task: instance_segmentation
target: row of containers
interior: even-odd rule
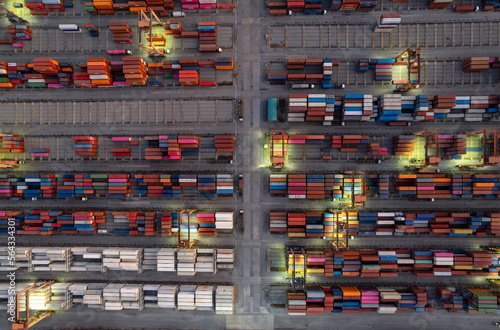
[[[121,2],[113,0],[95,0],[92,2],[85,2],[85,9],[89,14],[109,15],[113,15],[118,12],[129,11],[133,14],[137,14],[141,11],[146,12],[153,11],[160,16],[169,17],[182,15],[182,13],[174,11],[175,9],[175,0],[161,0],[157,1],[149,0],[135,1]],[[178,9],[187,10],[199,10],[232,9],[236,8],[236,4],[231,0],[181,0],[182,6]]]
[[[360,58],[357,64],[356,72],[364,74],[370,70],[374,70],[374,81],[389,81],[397,87],[401,87],[404,84],[410,82],[413,84],[418,83],[418,78],[416,75],[418,72],[418,65],[416,61],[411,65],[410,74],[414,74],[409,81],[402,76],[400,72],[395,74],[394,70],[402,71],[401,69],[408,66],[408,62],[406,61],[392,58],[380,58],[376,59]],[[488,69],[500,68],[500,58],[496,57],[471,57],[462,61],[462,72],[481,72]],[[387,29],[393,28],[395,27],[390,25],[385,27]],[[420,66],[423,67],[423,61],[420,59]],[[385,29],[382,27],[377,27],[377,29]],[[389,32],[392,30],[387,30],[384,32]],[[395,76],[399,79],[394,79]]]
[[[498,301],[500,294],[496,289],[490,288],[468,287],[461,288],[440,286],[431,288],[427,287],[423,288],[417,286],[403,287],[379,286],[334,286],[327,285],[323,286],[309,286],[304,290],[299,291],[287,290],[287,309],[289,315],[321,314],[325,312],[340,313],[353,313],[368,312],[386,314],[392,314],[398,312],[431,312],[444,309],[450,312],[457,312],[461,310],[471,313],[498,313],[499,307]]]
[[[293,199],[352,198],[352,195],[362,197],[366,196],[384,198],[389,198],[390,187],[393,194],[403,197],[412,197],[424,199],[445,198],[476,198],[480,197],[491,198],[498,198],[500,194],[500,174],[449,174],[439,173],[421,174],[396,174],[392,177],[386,174],[270,174],[269,188],[271,196],[284,196]]]
[[[165,272],[173,273],[180,276],[193,276],[197,274],[208,274],[215,275],[219,269],[233,271],[235,250],[231,248],[206,248],[190,249],[168,248],[129,248],[107,247],[29,247],[29,248],[15,248],[15,263],[13,267],[10,261],[4,260],[0,263],[0,269],[6,271],[25,270],[29,272],[96,272],[117,271],[133,271],[141,273],[144,271]],[[9,254],[9,249],[1,249],[0,254],[6,259]]]
[[[205,212],[194,210],[172,211],[81,211],[67,210],[63,211],[45,210],[0,210],[0,233],[7,234],[10,227],[15,229],[15,233],[21,235],[86,234],[106,234],[160,236],[183,235],[189,233],[193,239],[233,233],[235,218],[234,211]]]
[[[141,57],[125,57],[120,61],[110,61],[105,58],[90,58],[85,62],[77,65],[80,71],[75,71],[75,65],[65,62],[59,62],[49,58],[35,58],[34,63],[0,62],[0,88],[31,87],[65,88],[70,86],[89,87],[112,86],[116,87],[135,86],[150,86],[161,87],[165,86],[165,81],[177,81],[183,86],[214,86],[218,84],[216,80],[203,79],[201,72],[213,70],[233,70],[234,66],[232,58],[219,58],[215,60],[199,61],[195,59],[186,59],[167,61],[160,63],[146,63]],[[207,74],[209,76],[213,78],[213,74]]]
[[[388,94],[376,97],[370,94],[348,94],[341,96],[322,94],[290,94],[287,103],[288,122],[314,122],[321,123],[325,126],[330,126],[335,123],[348,122],[386,122],[390,125],[407,125],[412,122],[423,121],[432,121],[436,119],[449,119],[457,121],[476,122],[487,121],[493,119],[497,119],[500,107],[499,95],[490,96],[426,95],[409,96],[398,94]]]
[[[267,2],[270,15],[292,15],[292,13],[302,12],[307,15],[321,15],[327,12],[322,8],[328,8],[332,11],[373,11],[377,6],[377,0],[329,0],[325,1],[321,0],[271,0]],[[428,0],[426,3],[428,9],[445,9],[453,2],[450,0]],[[489,11],[498,10],[500,7],[500,2],[493,0],[482,0],[482,11]],[[458,11],[475,11],[475,6],[457,6],[460,7],[469,7]],[[395,3],[410,2],[410,0],[391,0]]]
[[[400,211],[396,212],[382,212],[368,211],[364,212],[352,211],[299,211],[295,212],[287,211],[270,211],[269,216],[269,229],[272,234],[285,234],[289,237],[296,238],[319,238],[323,239],[342,238],[349,236],[394,236],[417,235],[446,236],[462,237],[471,235],[478,236],[500,236],[500,213],[490,212],[457,212],[453,211],[419,212]]]
[[[24,199],[31,200],[39,198],[86,198],[100,197],[111,198],[125,198],[134,196],[145,197],[173,198],[190,197],[210,198],[221,197],[234,197],[234,174],[58,174],[0,174],[0,198],[9,198],[13,200],[20,200]]]
[[[92,0],[84,3],[84,10],[90,14],[109,15],[114,15],[121,12],[129,12],[133,14],[137,14],[141,11],[148,12],[152,10],[162,16],[168,17],[172,15],[176,15],[175,8],[174,0],[153,0],[127,1],[123,2],[111,0]],[[29,9],[31,15],[42,16],[47,16],[51,12],[64,12],[68,8],[73,8],[73,2],[62,0],[24,0],[25,7]],[[182,0],[181,10],[197,10],[234,9],[237,5],[231,0]]]
[[[304,277],[330,277],[334,276],[353,277],[398,277],[398,273],[410,273],[417,277],[441,277],[462,276],[485,277],[499,277],[500,261],[499,262],[500,252],[496,250],[473,250],[425,249],[421,248],[409,249],[353,249],[337,251],[320,248],[303,248],[304,252],[300,251],[288,251],[287,270],[289,276]]]
[[[207,159],[226,160],[232,160],[233,158],[235,139],[233,135],[219,135],[207,137],[201,137],[197,135],[160,135],[158,136],[147,136],[143,137],[145,144],[144,148],[140,150],[144,155],[144,160],[180,160],[184,159],[191,160]],[[87,158],[98,157],[109,152],[116,158],[133,157],[132,147],[140,144],[140,138],[134,137],[111,137],[111,146],[107,145],[109,141],[108,138],[103,139],[96,136],[73,136],[72,141],[74,149],[74,155]],[[9,154],[18,155],[25,152],[25,137],[21,137],[10,134],[0,134],[0,154]],[[50,156],[50,149],[42,148],[32,148],[30,151],[30,157],[40,157],[45,158]],[[105,140],[106,148],[102,148],[102,140]],[[101,148],[99,148],[99,139],[101,139]]]
[[[179,311],[187,310],[192,311],[206,311],[218,314],[233,314],[236,300],[236,288],[232,285],[219,285],[167,284],[147,283],[135,284],[117,283],[49,282],[38,282],[30,283],[22,282],[15,285],[15,294],[35,284],[34,289],[43,285],[44,286],[31,293],[27,299],[26,293],[20,294],[18,309],[22,312],[26,311],[26,303],[28,299],[29,309],[35,311],[44,311],[51,310],[61,313],[73,307],[78,308],[86,307],[96,310],[114,311],[123,310],[140,310],[151,308],[161,308]],[[7,305],[10,289],[8,283],[0,283],[0,305]]]
[[[147,39],[151,38],[151,44],[157,47],[165,47],[167,42],[165,35],[173,35],[174,39],[191,38],[199,38],[199,52],[219,52],[222,50],[217,47],[217,28],[215,22],[198,22],[197,30],[193,31],[185,31],[179,20],[172,20],[163,26],[165,29],[164,34],[158,33],[152,36],[146,35]],[[133,32],[130,26],[125,22],[109,22],[109,29],[112,33],[113,41],[117,44],[131,44]],[[81,29],[75,24],[60,24],[59,27],[63,26],[67,26],[71,27],[70,33],[81,32]],[[91,36],[98,36],[98,29],[94,28],[92,24],[92,27],[89,26],[88,31]]]
[[[320,155],[322,160],[330,160],[342,154],[354,153],[358,156],[364,155],[366,159],[371,158],[385,158],[382,156],[394,156],[400,159],[426,159],[428,164],[439,164],[441,159],[450,160],[464,160],[463,164],[480,164],[488,166],[495,166],[500,160],[500,135],[497,130],[485,130],[481,131],[467,132],[461,134],[449,134],[443,135],[436,131],[423,131],[412,134],[394,136],[386,141],[378,142],[378,138],[362,135],[313,135],[277,133],[270,135],[270,151],[273,157],[285,158],[292,150],[297,151],[296,146],[305,146],[309,148],[316,146],[321,151]]]
[[[286,65],[287,72],[268,72],[267,76],[269,83],[283,83],[287,81],[293,83],[292,88],[302,88],[301,82],[307,83],[314,82],[321,82],[322,88],[332,88],[331,78],[332,78],[334,68],[340,66],[340,61],[335,61],[331,58],[319,59],[308,59],[288,58]],[[310,88],[309,84],[304,88]]]
[[[272,84],[280,84],[291,83],[291,89],[305,89],[315,87],[310,84],[321,83],[322,88],[327,89],[332,87],[331,81],[334,68],[339,66],[342,62],[328,58],[320,59],[314,58],[309,59],[291,58],[286,59],[286,72],[267,72],[267,80]],[[373,80],[376,82],[389,82],[398,87],[400,87],[407,83],[418,84],[418,62],[412,62],[410,69],[410,80],[408,80],[408,61],[397,58],[359,58],[357,61],[356,73],[363,74],[373,70]],[[498,69],[500,65],[500,58],[496,57],[472,57],[465,59],[462,63],[462,70],[464,73],[469,72],[481,72],[488,69]],[[389,18],[381,18],[379,25],[374,30],[378,32],[391,32],[398,24],[383,24],[384,20],[401,20],[398,18],[387,17]],[[423,67],[424,60],[420,59],[420,67]],[[335,88],[341,88],[344,86],[340,85]],[[396,14],[384,14],[391,16]]]

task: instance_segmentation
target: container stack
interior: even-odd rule
[[[216,252],[216,257],[217,269],[234,269],[235,254],[235,250],[233,249],[222,249],[218,248]]]
[[[463,61],[463,72],[481,72],[485,70],[490,68],[490,58],[488,57],[472,57]]]
[[[61,68],[58,62],[52,59],[46,58],[35,58],[33,65],[33,70],[39,72],[39,75],[34,74],[29,76],[28,77],[28,87],[49,87],[48,84],[54,82],[48,76],[56,76],[61,72]],[[29,77],[34,77],[30,79]],[[47,80],[51,80],[50,82]],[[56,80],[58,82],[60,81]]]
[[[452,0],[428,0],[427,3],[427,9],[445,9],[451,2],[452,4]]]
[[[197,249],[197,254],[195,266],[195,273],[209,273],[216,274],[216,269],[215,265],[216,261],[216,249]]]
[[[307,111],[305,121],[308,122],[318,122],[323,121],[326,114],[326,94],[309,94],[307,101]]]
[[[287,295],[287,299],[288,315],[306,315],[307,313],[307,307],[306,294],[302,292],[288,292]]]
[[[305,2],[304,0],[300,1],[288,0],[286,2],[288,10],[296,12],[304,11],[305,7]]]
[[[468,305],[468,306],[477,311],[483,313],[497,313],[497,296],[490,292],[486,289],[470,289],[469,287],[468,291],[472,293],[472,298]]]
[[[8,70],[10,71],[6,62],[2,61],[0,61],[0,88],[14,88],[15,86],[12,82],[10,78],[8,78],[8,74],[9,74]],[[15,73],[17,77],[17,69]]]
[[[13,221],[14,223],[14,228],[16,229],[16,233],[18,233],[23,227],[25,222],[25,218],[24,211],[0,211],[0,233],[4,234],[8,233],[9,221]]]
[[[111,72],[110,62],[104,58],[89,58],[87,61],[87,73],[91,81],[92,87],[107,86],[111,86],[113,79]]]
[[[342,299],[343,297],[342,305],[342,309],[341,313],[359,313],[359,310],[361,298],[361,294],[360,290],[356,287],[340,286],[342,293]]]
[[[376,60],[376,64],[374,64],[375,68],[375,76],[374,80],[377,81],[390,81],[392,80],[392,76],[393,64],[395,63],[395,59],[389,59],[380,59]]]
[[[401,94],[385,94],[379,98],[379,117],[376,119],[379,121],[397,121],[402,112],[402,99]]]
[[[217,47],[217,30],[215,22],[198,22],[199,45],[199,52],[216,52],[218,48]]]
[[[52,198],[56,196],[56,177],[52,174],[27,174],[23,175],[17,176],[2,175],[0,178],[4,181],[4,186],[12,186],[12,189],[3,189],[4,193],[3,197],[11,197],[11,201],[13,199],[17,200],[22,198],[27,199],[48,198]]]
[[[24,25],[8,25],[7,28],[7,33],[9,33],[13,41],[22,40],[32,40],[32,29],[28,28]]]
[[[401,14],[383,14],[380,18],[375,28],[374,27],[374,32],[392,32],[401,22]]]
[[[198,175],[198,189],[199,195],[200,197],[209,198],[214,198],[216,195],[216,180],[215,175],[208,175],[204,174],[206,175]]]
[[[145,150],[145,159],[148,160],[176,159],[181,159],[181,151],[177,136],[173,135],[169,135],[167,136],[146,136],[145,139],[147,143],[147,146]]]
[[[286,212],[272,211],[270,213],[270,232],[273,233],[283,233],[287,232],[287,214]],[[288,215],[289,218],[291,216],[289,215]]]
[[[234,183],[232,175],[228,174],[217,174],[217,195],[223,195],[221,196],[228,195],[233,195],[234,191]]]
[[[198,86],[200,82],[198,62],[196,60],[192,60],[192,64],[187,64],[189,65],[193,65],[188,67],[183,65],[182,70],[180,70],[178,74],[179,82],[180,82],[182,86]]]
[[[214,307],[214,303],[213,299],[214,293],[214,286],[205,286],[199,285],[196,289],[195,294],[195,298],[196,310],[209,311],[213,311]]]
[[[196,212],[191,214],[191,223],[193,223],[193,221],[197,221],[199,226],[198,231],[198,236],[208,237],[212,237],[216,235],[215,213],[196,213]]]
[[[48,10],[45,9],[43,4],[41,0],[25,0],[24,4],[30,11],[30,15],[36,16],[39,15],[44,15],[44,16],[48,15]]]
[[[217,286],[215,293],[215,310],[216,314],[233,314],[234,312],[235,286]]]
[[[360,4],[360,0],[342,0],[340,6],[339,10],[344,11],[352,11],[357,10]],[[335,1],[331,4],[335,3],[337,6],[337,2]]]
[[[216,58],[215,63],[216,70],[233,70],[234,68],[234,63],[232,58],[226,58],[228,57],[224,58]]]
[[[30,152],[31,157],[49,157],[49,149],[31,149]]]
[[[182,157],[194,157],[198,160],[199,152],[199,147],[200,143],[199,141],[199,137],[195,135],[179,135],[177,138],[181,152],[182,153],[180,153]]]
[[[103,295],[102,295],[104,303],[104,310],[122,310],[123,308],[122,303],[120,300],[120,291],[125,285],[126,284],[112,283],[107,285],[103,288]]]
[[[315,287],[309,287],[306,293],[306,300],[307,304],[306,313],[309,314],[320,314],[324,312],[324,304],[323,304],[325,297],[325,292],[321,289],[323,288]]]
[[[373,104],[371,95],[356,94],[348,94],[342,97],[342,105],[341,109],[342,113],[342,121],[368,121],[370,117],[373,112]]]
[[[215,144],[216,152],[221,153],[231,153],[231,155],[234,151],[234,136],[230,135],[216,135],[215,138]]]
[[[125,22],[110,22],[109,25],[109,29],[112,33],[112,37],[115,44],[131,44],[132,42],[132,30],[129,25]]]
[[[393,139],[393,143],[392,141],[393,146],[392,155],[397,156],[411,156],[414,152],[416,147],[417,139],[417,135],[400,135],[398,136],[394,136]]]
[[[195,265],[197,254],[197,250],[181,249],[177,251],[177,275],[192,276],[196,274]]]
[[[71,138],[74,142],[74,156],[91,157],[97,157],[99,154],[99,149],[98,151],[99,146],[97,137],[87,136],[75,136]]]
[[[68,257],[68,250],[64,248],[31,248],[32,258],[31,262],[34,267],[33,271],[51,271],[66,272],[66,261]]]
[[[195,294],[197,286],[195,285],[181,285],[177,294],[177,306],[178,310],[194,310],[196,309],[195,298]]]
[[[57,224],[57,217],[63,212],[57,212],[39,211],[33,210],[25,215],[25,224],[21,230],[15,232],[18,234],[28,234],[51,235],[56,233],[59,226],[61,226]]]
[[[123,234],[136,235],[143,234],[149,236],[156,235],[156,225],[155,221],[156,217],[156,212],[145,212],[135,211],[133,212],[113,212],[112,214],[114,218],[115,230],[114,232],[118,234]]]
[[[234,217],[234,213],[232,212],[216,212],[215,215],[215,226],[216,230],[233,230]],[[203,217],[204,220],[207,217]]]
[[[163,212],[161,219],[161,235],[164,236],[171,236],[172,234],[172,216],[170,212]]]
[[[145,85],[147,78],[147,69],[146,62],[142,58],[138,57],[125,57],[123,60],[123,71],[127,84],[132,86],[135,85]]]
[[[175,272],[176,270],[176,255],[177,249],[169,248],[162,248],[157,251],[157,260],[156,262],[157,266],[156,271],[161,272]]]
[[[0,153],[24,153],[24,138],[19,137],[11,135],[1,134],[0,135],[0,140],[1,144],[0,149]]]
[[[127,284],[120,289],[120,296],[121,302],[123,309],[142,310],[144,306],[144,294],[142,284]]]
[[[172,309],[176,308],[176,304],[175,302],[177,294],[178,289],[178,285],[161,285],[159,289],[158,290],[158,306],[161,308],[168,308]]]
[[[289,96],[288,109],[288,121],[293,122],[305,122],[308,107],[308,98],[307,94],[292,94]]]

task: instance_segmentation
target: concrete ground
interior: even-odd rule
[[[233,235],[201,239],[200,246],[235,246],[237,255],[237,266],[233,272],[221,272],[216,276],[197,276],[190,278],[153,272],[138,274],[129,272],[85,273],[17,273],[18,280],[53,279],[72,281],[113,281],[167,283],[233,283],[238,289],[236,312],[232,317],[210,313],[146,309],[140,312],[105,312],[76,306],[65,312],[59,312],[37,325],[35,329],[59,329],[70,327],[244,329],[337,329],[349,327],[353,329],[391,329],[403,327],[410,329],[493,329],[496,315],[437,312],[433,313],[398,313],[392,316],[369,313],[353,315],[328,314],[288,317],[283,309],[271,308],[266,298],[266,287],[272,284],[287,284],[284,274],[267,272],[266,260],[267,248],[285,245],[324,246],[326,242],[316,239],[293,239],[269,234],[268,214],[270,210],[326,209],[336,206],[334,202],[293,200],[268,196],[268,170],[261,165],[266,162],[263,149],[264,137],[271,129],[285,129],[289,132],[309,134],[361,134],[389,136],[432,128],[451,133],[498,127],[498,123],[474,123],[452,122],[416,123],[410,127],[394,128],[372,123],[348,124],[342,127],[324,127],[313,124],[267,123],[265,107],[268,97],[286,98],[290,91],[282,86],[271,86],[266,82],[267,62],[284,61],[288,56],[329,57],[347,62],[340,79],[349,79],[346,89],[330,94],[361,93],[379,95],[393,92],[391,87],[356,78],[350,65],[360,57],[395,57],[404,47],[420,45],[427,61],[458,61],[469,56],[498,56],[498,13],[482,12],[462,14],[454,13],[449,9],[432,11],[423,9],[426,1],[413,1],[409,5],[382,0],[374,13],[330,13],[324,16],[306,16],[298,13],[291,17],[270,17],[263,1],[241,0],[235,13],[189,13],[181,24],[192,27],[197,21],[214,21],[226,28],[234,25],[235,37],[226,40],[222,56],[232,56],[236,64],[233,86],[203,87],[138,88],[41,90],[35,89],[0,91],[0,131],[50,139],[74,135],[94,135],[215,134],[236,134],[238,141],[233,164],[212,164],[205,161],[182,161],[178,163],[122,162],[107,160],[77,162],[63,159],[47,162],[28,162],[22,169],[12,171],[67,173],[101,172],[110,173],[163,172],[212,172],[244,174],[243,196],[213,200],[193,199],[174,200],[134,198],[119,200],[94,199],[85,203],[59,200],[18,201],[0,200],[0,209],[12,208],[146,210],[192,207],[202,210],[243,210],[244,218]],[[0,59],[9,62],[31,61],[35,57],[47,57],[79,63],[89,57],[107,56],[105,51],[114,47],[109,35],[92,42],[56,34],[58,22],[81,24],[91,22],[105,29],[109,21],[125,21],[134,26],[135,15],[92,16],[77,9],[64,15],[35,18],[31,26],[36,30],[32,47],[14,54],[8,49],[0,48]],[[289,26],[339,25],[338,29],[344,31],[347,25],[371,26],[386,9],[402,13],[404,23],[412,26],[382,47],[364,47],[362,42],[344,43],[350,47],[302,47],[274,48],[267,34]],[[146,247],[175,246],[172,238],[99,235],[91,236],[17,236],[17,246],[129,246]],[[415,237],[356,238],[351,245],[361,247],[412,247],[460,248],[499,245],[498,238]],[[469,210],[494,211],[500,209],[499,200],[482,199],[427,202],[392,197],[387,200],[372,199],[367,202],[367,208],[373,210]],[[480,85],[476,80],[442,78],[429,74],[427,83],[409,94],[431,94],[488,95],[499,94],[497,81],[485,79]],[[351,162],[328,162],[308,160],[290,163],[285,171],[318,172],[333,172],[345,169],[392,173],[403,170],[390,161],[381,166]],[[419,279],[403,273],[391,282],[379,279],[369,282],[364,279],[329,278],[316,283],[424,285],[483,285],[486,281],[464,277]],[[210,109],[205,120],[195,121],[187,118],[197,118],[197,106],[184,105],[185,116],[174,117],[175,102],[196,102],[207,99],[228,101],[242,98],[244,122],[238,122],[236,108],[221,107],[220,118]],[[454,47],[435,46],[438,40],[444,40],[443,30],[435,29],[436,37],[428,39],[420,30],[418,42],[412,28],[433,29],[434,23],[455,24],[457,41],[450,44]],[[482,21],[490,23],[473,32],[464,28],[468,35],[484,35],[483,44],[459,40],[459,28],[468,21],[478,25]],[[183,58],[212,59],[220,55],[199,53],[190,46],[180,45],[171,56],[172,59]],[[6,320],[1,318],[0,329],[8,329]],[[456,171],[450,167],[441,171]],[[91,110],[88,102],[95,102]]]

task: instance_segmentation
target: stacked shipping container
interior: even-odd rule
[[[394,187],[399,195],[410,196],[421,198],[470,198],[477,196],[493,198],[497,198],[500,194],[500,174],[479,174],[475,175],[467,174],[399,174],[395,176]]]
[[[381,286],[377,287],[335,286],[323,286],[321,287],[307,287],[307,292],[288,292],[287,299],[288,315],[302,315],[320,313],[327,311],[335,313],[347,313],[374,312],[386,314],[390,314],[400,311],[433,312],[434,308],[428,302],[427,291],[415,286],[405,289],[400,289],[396,290],[390,287]]]
[[[18,137],[13,135],[1,134],[0,135],[0,143],[1,141],[0,149],[0,153],[24,153],[24,138]]]
[[[87,136],[75,136],[71,138],[74,142],[74,155],[78,156],[87,157],[94,157],[98,156],[99,149],[98,139],[97,137]]]
[[[318,94],[290,94],[288,101],[288,122],[320,121],[320,117],[308,115],[310,120],[306,120],[308,113],[317,110],[325,111],[326,115],[322,119],[322,125],[332,125],[332,122],[349,121],[373,121],[377,120],[391,123],[402,123],[414,121],[429,121],[436,118],[469,121],[478,121],[489,120],[497,115],[499,110],[499,96],[467,96],[445,95],[430,96],[426,95],[412,96],[384,95],[372,103],[371,95],[355,94],[349,94],[342,97],[336,97],[332,95]],[[308,101],[310,97],[315,100],[315,96],[327,102],[317,104],[324,106],[320,108],[309,107]],[[368,116],[369,112],[373,115]]]
[[[476,276],[498,276],[500,267],[499,254],[488,250],[438,250],[416,249],[397,249],[345,250],[332,252],[327,249],[315,249],[305,248],[306,260],[300,252],[295,252],[295,271],[298,275],[303,277],[304,270],[309,276],[335,276],[366,277],[397,277],[399,272],[409,272],[418,277],[451,276],[463,275]],[[292,273],[294,269],[292,252],[288,252],[288,274]],[[326,258],[328,253],[333,253],[333,264]]]

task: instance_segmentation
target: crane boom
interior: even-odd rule
[[[28,21],[20,17],[8,10],[5,6],[1,5],[0,6],[0,16],[8,17],[6,18],[12,23],[28,23]]]

